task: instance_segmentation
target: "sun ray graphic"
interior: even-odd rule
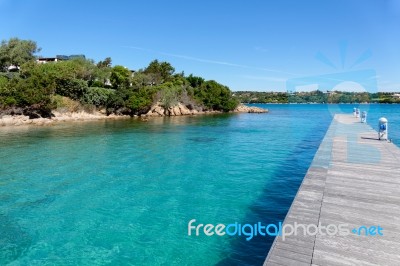
[[[345,41],[343,41],[339,43],[340,60],[342,70],[346,69],[346,62],[348,43]],[[352,63],[348,69],[351,69],[359,65],[367,60],[372,57],[372,51],[369,49],[367,49]],[[326,65],[336,70],[338,69],[337,65],[331,60],[323,53],[319,51],[318,51],[315,56],[316,59]]]

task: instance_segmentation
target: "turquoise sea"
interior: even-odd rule
[[[332,113],[339,112],[351,113],[354,105],[258,105],[270,109],[270,114],[234,114],[187,117],[158,118],[145,122],[130,120],[67,123],[43,127],[0,128],[0,265],[261,265],[274,238],[258,236],[247,242],[244,236],[188,236],[188,222],[195,218],[197,224],[263,223],[276,223],[283,220],[294,196],[332,119]],[[360,110],[368,110],[368,122],[375,128],[380,115],[389,118],[389,134],[395,144],[400,143],[400,105],[360,105]]]

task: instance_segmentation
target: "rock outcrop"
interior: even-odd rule
[[[147,116],[153,117],[162,116],[172,116],[193,115],[200,114],[217,113],[221,113],[221,111],[203,111],[200,107],[199,110],[194,109],[190,109],[186,106],[181,103],[175,106],[166,109],[161,105],[162,104],[158,102],[153,105],[149,111],[144,115]],[[252,106],[251,107],[241,104],[232,112],[243,113],[267,113],[269,110],[258,107]]]
[[[43,117],[32,119],[28,116],[24,115],[6,115],[0,116],[0,126],[9,126],[32,125],[47,125],[52,124],[56,122],[79,121],[85,121],[107,119],[111,119],[130,118],[130,116],[109,115],[108,116],[100,112],[91,113],[83,112],[70,112],[62,113],[54,111],[51,118],[43,118]]]
[[[159,116],[176,116],[189,115],[193,115],[201,113],[205,113],[206,112],[195,110],[197,109],[190,109],[186,106],[181,103],[175,106],[167,108],[166,110],[159,102],[155,104],[151,107],[151,108],[146,114],[146,116],[152,116],[150,117]]]
[[[234,112],[245,113],[268,113],[268,109],[264,109],[259,107],[251,106],[247,106],[243,104],[239,104],[239,105],[234,111]]]

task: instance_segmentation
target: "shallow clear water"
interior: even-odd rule
[[[243,236],[229,237],[187,236],[188,222],[193,218],[199,223],[275,223],[283,220],[294,196],[331,121],[331,111],[339,106],[315,105],[262,105],[270,109],[270,114],[241,114],[153,119],[145,123],[133,120],[72,123],[43,127],[0,128],[0,264],[21,265],[197,265],[257,265],[262,263],[272,242],[273,237],[256,237],[247,242]],[[369,122],[385,114],[391,122],[392,137],[396,143],[399,139],[397,106],[370,106]],[[350,112],[354,106],[344,104],[341,111]]]

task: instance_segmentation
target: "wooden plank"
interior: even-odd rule
[[[350,115],[338,114],[334,118],[319,148],[290,208],[283,224],[319,224],[348,224],[349,228],[357,228],[363,225],[367,226],[378,225],[383,228],[384,236],[360,236],[353,234],[346,236],[319,234],[312,236],[306,236],[302,234],[287,236],[284,241],[280,236],[276,237],[263,265],[400,265],[400,179],[398,175],[400,168],[400,149],[392,143],[377,140],[377,132],[367,125],[363,124]]]

